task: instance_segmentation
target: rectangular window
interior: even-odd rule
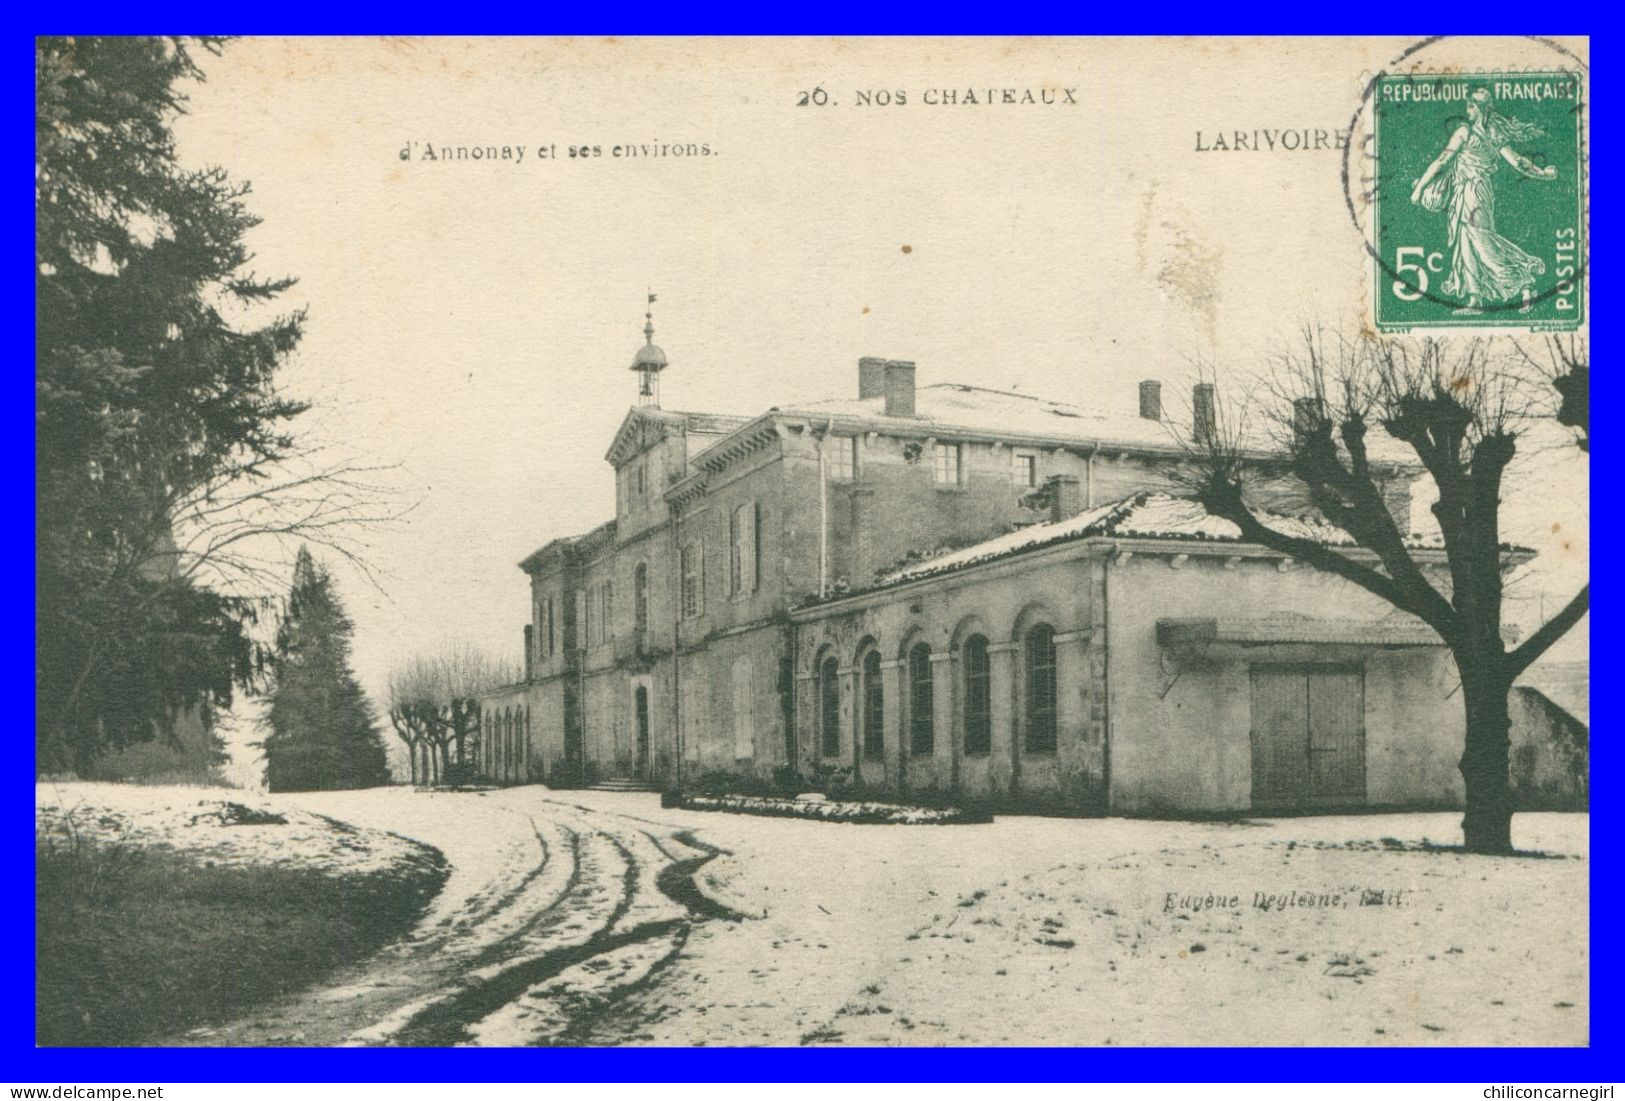
[[[935,482],[940,485],[956,486],[960,484],[960,445],[937,443],[934,449],[933,477]]]
[[[826,468],[830,481],[849,481],[855,478],[857,469],[856,452],[858,441],[855,437],[830,436],[824,442]]]
[[[750,658],[741,657],[736,660],[732,670],[734,754],[736,759],[746,759],[754,756],[753,708],[754,704],[754,673]]]
[[[1037,454],[1030,452],[1016,452],[1013,456],[1012,481],[1015,486],[1031,488],[1037,486]]]
[[[634,568],[633,581],[634,619],[634,634],[639,647],[643,645],[648,626],[648,606],[647,565],[641,562]]]
[[[703,541],[696,541],[683,546],[681,553],[681,590],[683,613],[685,617],[692,618],[703,614],[704,600]]]
[[[613,597],[612,584],[609,580],[602,583],[601,641],[607,641],[613,639],[614,635],[613,621]]]

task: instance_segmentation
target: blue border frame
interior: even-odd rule
[[[33,909],[14,904],[0,912],[9,952],[0,1079],[20,1083],[303,1081],[1273,1081],[1344,1081],[1603,1082],[1625,1079],[1618,1051],[1618,1011],[1609,998],[1620,972],[1620,952],[1592,953],[1592,1046],[1584,1049],[1364,1049],[1354,1061],[1337,1049],[553,1049],[549,1050],[295,1049],[34,1049],[32,951]],[[1167,6],[1154,26],[1142,10],[1111,17],[1054,4],[1024,5],[1018,18],[992,9],[933,5],[923,14],[850,5],[819,5],[815,15],[820,33],[1090,33],[1189,34],[1195,22],[1211,33],[1367,34],[1396,22],[1366,8],[1339,26],[1332,8],[1307,9],[1274,1],[1249,6],[1247,28],[1219,28],[1211,10]],[[34,15],[32,21],[93,27],[100,33],[132,33],[156,22],[212,27],[231,22],[254,25],[257,33],[359,34],[388,22],[421,33],[528,33],[536,28],[532,9],[474,21],[423,3],[270,12],[188,3],[166,5],[160,16],[104,2],[80,3],[69,11]],[[716,8],[706,14],[635,2],[617,8],[617,33],[806,33],[809,9]],[[1593,807],[1591,927],[1607,930],[1625,909],[1618,854],[1620,824],[1606,780]],[[11,807],[4,847],[10,867],[32,870],[32,780],[19,766],[7,781]],[[17,394],[0,447],[9,468],[18,471],[31,460],[31,426],[20,363],[10,380]],[[32,259],[24,259],[19,231],[12,263],[3,269],[15,331],[31,331]],[[1591,228],[1592,303],[1606,300],[1614,226],[1606,217]],[[14,698],[32,698],[27,641],[13,633],[3,639],[5,680]],[[10,119],[15,211],[31,203],[24,113]],[[1485,28],[1527,21],[1529,7],[1496,0],[1456,13]],[[1616,147],[1592,138],[1591,195],[1611,193]],[[1607,65],[1592,81],[1592,101],[1608,135],[1619,104]],[[1593,776],[1619,777],[1620,748],[1607,736],[1592,744]],[[10,622],[32,621],[31,596],[18,581],[7,593]],[[552,11],[548,21],[579,34],[606,17]],[[1610,731],[1619,706],[1606,694],[1592,703],[1593,725]],[[12,579],[27,574],[31,560],[18,544],[5,553]],[[1605,434],[1602,485],[1625,474]],[[1604,497],[1592,538],[1613,536],[1617,525]],[[1594,596],[1605,620],[1617,599],[1604,574]],[[1615,666],[1606,643],[1599,648],[1601,683],[1608,683]],[[3,492],[18,505],[29,491],[19,476]],[[1618,342],[1603,328],[1602,358],[1613,365]],[[1620,383],[1605,370],[1598,391],[1619,396]],[[24,98],[20,34],[15,100]],[[15,897],[32,897],[32,884],[18,882]]]

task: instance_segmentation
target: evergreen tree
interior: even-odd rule
[[[268,718],[270,731],[263,743],[267,759],[267,784],[271,791],[346,789],[375,786],[389,782],[385,746],[371,709],[349,665],[351,625],[337,597],[329,574],[317,564],[307,548],[300,548],[285,616],[277,637]]]
[[[292,284],[248,274],[244,234],[257,222],[243,203],[248,189],[217,168],[186,170],[177,163],[170,123],[184,108],[183,81],[202,78],[192,51],[218,51],[220,40],[168,37],[43,37],[36,39],[36,769],[82,768],[106,748],[150,739],[207,697],[223,703],[255,674],[256,653],[245,628],[257,605],[196,582],[197,548],[176,548],[176,513],[229,477],[262,478],[292,447],[285,424],[303,408],[278,396],[271,379],[300,337],[303,315],[295,313],[244,326],[226,318],[256,314]]]

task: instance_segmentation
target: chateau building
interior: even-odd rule
[[[1185,439],[1213,431],[1213,387],[1194,387],[1188,424],[1169,419],[1157,381],[1080,405],[960,384],[919,385],[914,362],[861,358],[852,397],[770,409],[751,418],[661,408],[659,378],[668,364],[650,325],[632,365],[640,391],[604,456],[616,471],[615,517],[589,532],[548,542],[519,564],[531,580],[524,681],[485,699],[481,763],[492,780],[573,784],[615,780],[681,789],[723,781],[764,786],[798,773],[803,790],[836,787],[884,798],[944,798],[1067,813],[1186,813],[1460,804],[1463,718],[1453,660],[1432,630],[1351,584],[1237,540],[1235,529],[1179,494]],[[1264,489],[1276,524],[1361,555],[1343,532],[1315,519],[1284,477]],[[1381,465],[1390,508],[1408,525],[1415,468],[1393,461]],[[1418,539],[1417,557],[1443,565],[1443,552]]]

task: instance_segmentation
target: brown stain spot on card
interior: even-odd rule
[[[1164,296],[1186,307],[1194,314],[1206,337],[1216,343],[1219,293],[1219,275],[1224,253],[1223,246],[1203,239],[1197,220],[1179,204],[1159,201],[1157,180],[1153,179],[1145,192],[1134,230],[1136,262],[1140,272],[1151,275]]]
[[[911,245],[906,244],[901,246],[901,252],[906,255],[912,253],[913,249]]]
[[[870,313],[870,307],[864,306],[860,310],[861,315],[866,315]]]
[[[1147,266],[1146,247],[1151,215],[1154,207],[1158,184],[1157,180],[1153,178],[1150,182],[1142,202],[1141,212],[1134,228],[1135,248],[1137,267],[1143,273]]]
[[[1556,534],[1561,528],[1561,523],[1554,522],[1551,526],[1551,533]]]
[[[1449,388],[1453,393],[1460,394],[1471,388],[1473,381],[1470,377],[1464,376],[1460,376],[1449,381]]]

